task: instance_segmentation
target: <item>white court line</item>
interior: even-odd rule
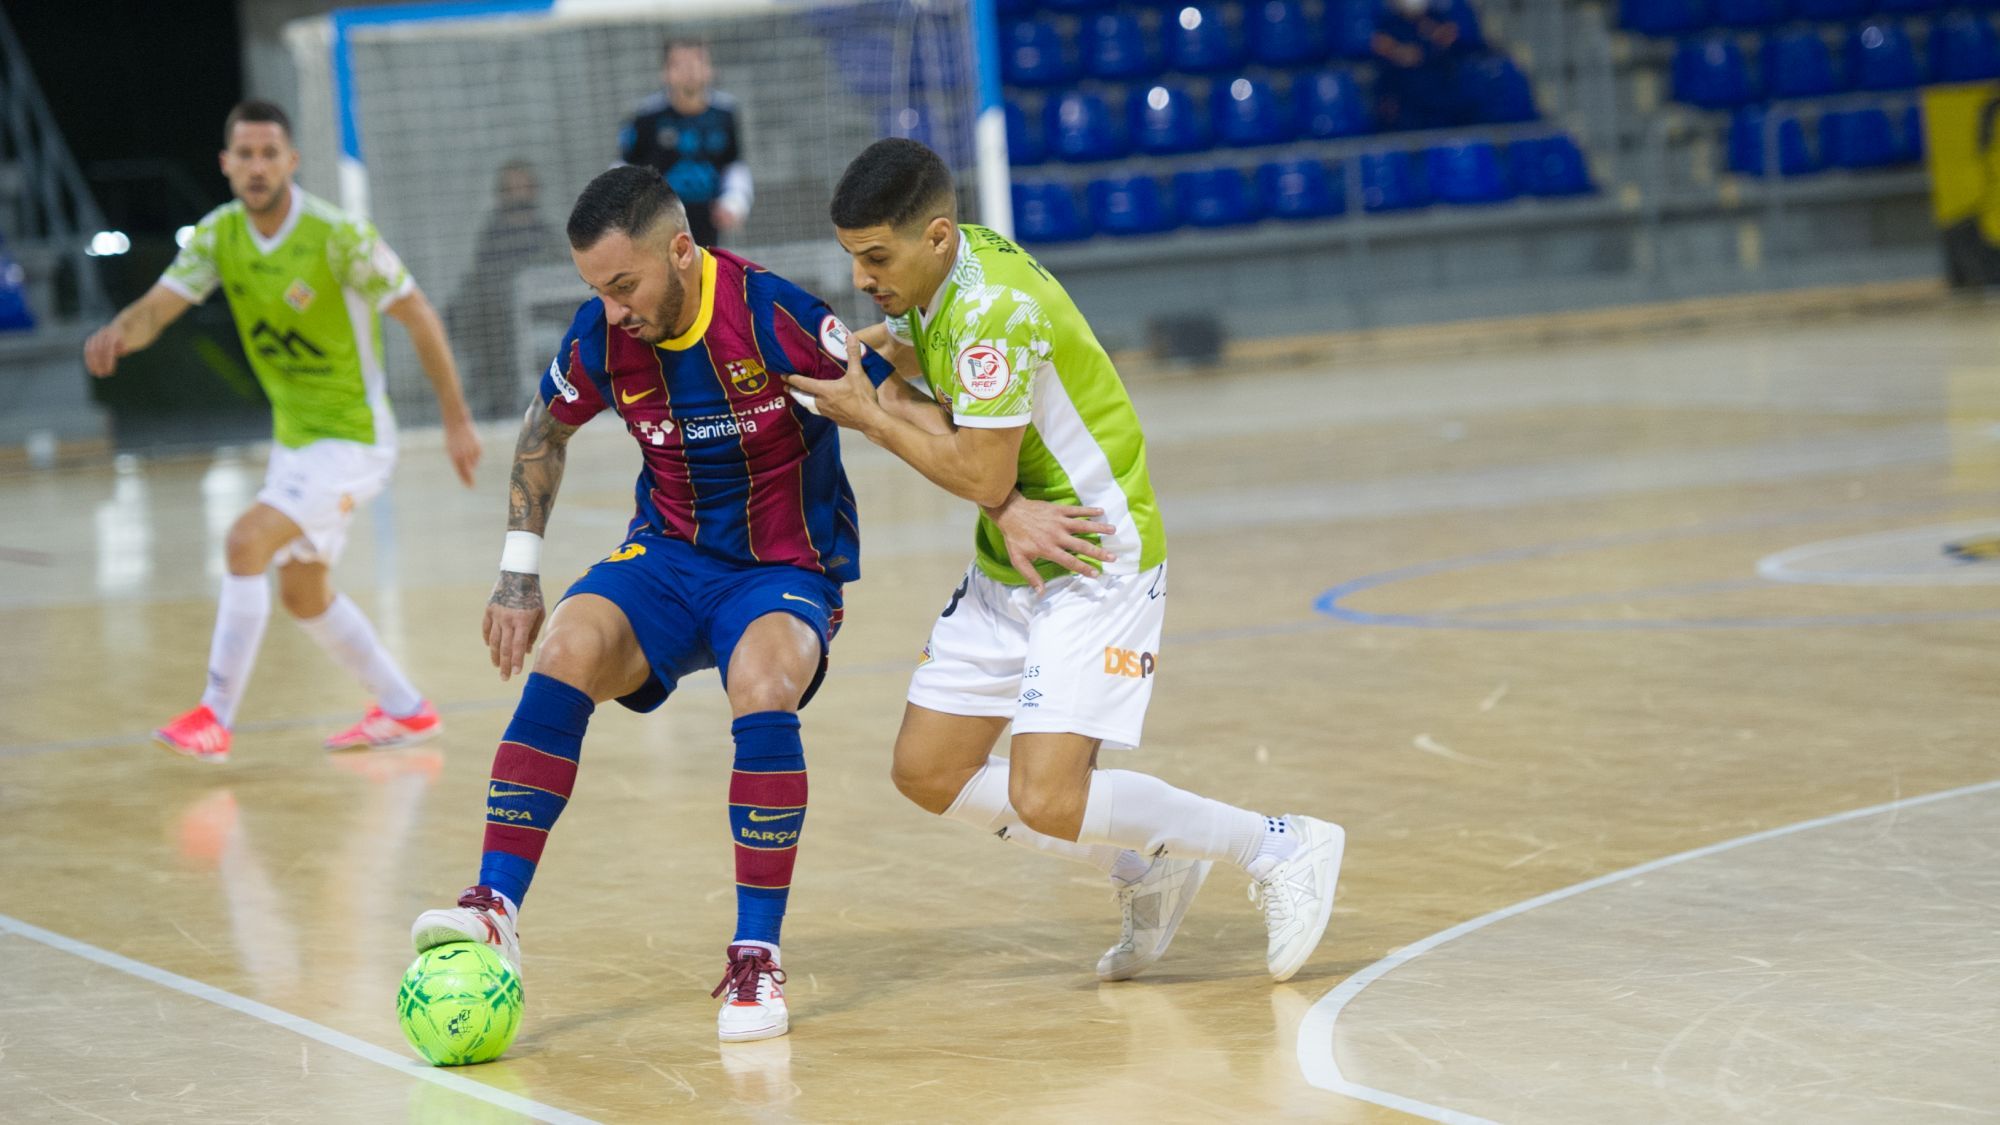
[[[1567,887],[1481,916],[1406,946],[1359,971],[1313,1005],[1302,1022],[1297,1042],[1298,1061],[1306,1079],[1316,1087],[1449,1125],[1496,1125],[1488,1119],[1353,1082],[1343,1076],[1335,1056],[1334,1029],[1341,1010],[1370,984],[1403,965],[1451,941],[1495,923],[1580,894],[1684,862],[1784,836],[1921,805],[2000,789],[2000,779],[1836,814],[1760,832],[1673,855]]]
[[[306,1019],[214,987],[0,914],[0,930],[252,1017],[393,1070],[411,1078],[425,1081],[513,1112],[556,1125],[598,1125],[592,1119],[561,1110],[419,1062]]]

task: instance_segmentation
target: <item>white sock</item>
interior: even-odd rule
[[[1291,828],[1286,818],[1266,816],[1265,821],[1265,830],[1260,839],[1257,852],[1251,863],[1245,865],[1255,875],[1261,876],[1277,863],[1289,859],[1298,849],[1298,836]]]
[[[224,727],[233,727],[238,707],[252,669],[271,610],[267,575],[240,576],[231,574],[223,577],[209,659],[207,686],[201,699]]]
[[[300,625],[338,663],[359,679],[376,698],[383,710],[393,717],[406,718],[422,709],[423,699],[378,639],[369,621],[356,604],[344,594],[337,594],[326,612],[317,618],[299,620]]]
[[[1161,849],[1174,857],[1225,861],[1246,869],[1258,854],[1266,834],[1266,817],[1179,789],[1149,775],[1123,770],[1098,770],[1093,772],[1079,840],[1086,843],[1116,845],[1148,856]]]
[[[1127,884],[1144,875],[1151,862],[1144,857],[1116,847],[1087,845],[1053,838],[1024,827],[1009,803],[1009,760],[994,756],[967,782],[953,803],[942,815],[1024,847],[1093,866]]]

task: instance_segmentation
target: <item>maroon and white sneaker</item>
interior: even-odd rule
[[[231,731],[221,724],[210,708],[204,704],[184,713],[153,732],[154,739],[169,750],[180,755],[212,763],[221,763],[227,760],[231,742]]]
[[[718,1017],[718,1037],[725,1042],[745,1042],[784,1036],[789,1030],[788,1010],[782,987],[786,977],[778,962],[778,951],[761,945],[730,945],[727,950],[728,966],[724,979],[710,995],[725,998]]]
[[[520,949],[515,920],[516,907],[502,894],[485,885],[476,885],[463,891],[456,907],[426,911],[414,921],[411,931],[412,944],[419,953],[444,944],[467,941],[482,942],[492,947],[518,972],[520,968]]]

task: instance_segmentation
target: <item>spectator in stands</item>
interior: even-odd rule
[[[1383,128],[1390,130],[1431,128],[1467,123],[1474,116],[1459,94],[1458,66],[1461,59],[1484,45],[1466,0],[1382,0],[1370,47],[1383,64],[1377,86],[1377,107]]]
[[[544,219],[539,207],[539,183],[531,164],[516,158],[503,165],[497,174],[492,212],[476,238],[471,266],[457,287],[448,306],[447,327],[474,377],[465,390],[475,417],[486,419],[516,415],[525,403],[532,373],[517,368],[511,312],[514,276],[533,266],[569,264],[567,240]]]
[[[625,163],[655,168],[685,204],[691,235],[698,246],[716,246],[747,219],[753,197],[752,178],[743,158],[739,127],[732,98],[711,88],[713,69],[707,43],[693,39],[672,39],[663,48],[662,90],[642,102],[620,136],[620,157]]]

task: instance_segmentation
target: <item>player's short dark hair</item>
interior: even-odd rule
[[[583,190],[575,202],[567,223],[566,234],[573,249],[586,250],[610,232],[619,231],[636,240],[665,218],[674,221],[679,229],[686,229],[685,209],[679,197],[652,168],[622,164],[597,175]]]
[[[662,62],[670,57],[674,50],[679,49],[695,50],[705,52],[709,50],[709,44],[706,39],[695,36],[682,35],[667,38],[663,41],[661,54]]]
[[[275,103],[259,99],[243,100],[233,107],[225,121],[224,136],[225,146],[233,140],[233,131],[238,123],[274,123],[284,131],[288,144],[293,136],[292,128],[288,115]]]
[[[937,217],[956,218],[956,198],[952,174],[940,156],[920,141],[890,137],[871,144],[848,165],[836,187],[830,207],[831,222],[839,229],[856,230],[885,224],[899,229]]]

